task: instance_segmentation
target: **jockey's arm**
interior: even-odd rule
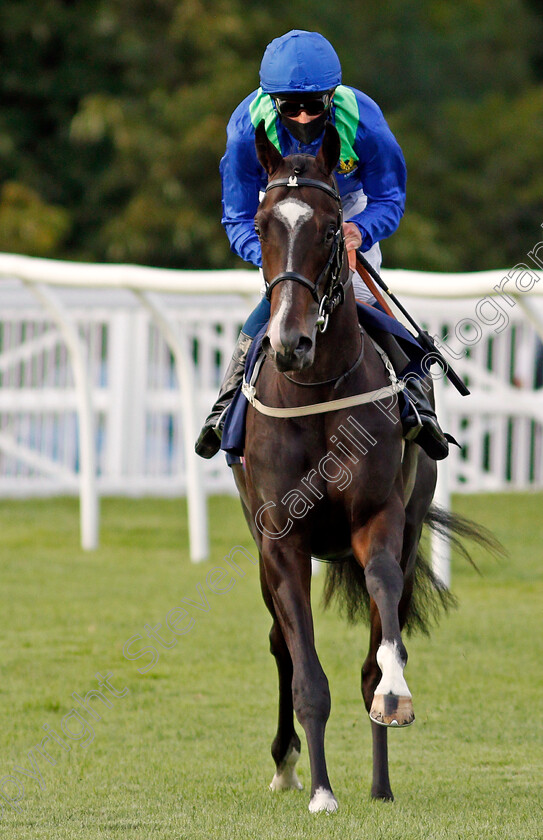
[[[246,139],[233,138],[229,135],[225,153],[220,164],[220,169],[222,184],[222,222],[228,237],[232,251],[246,261],[260,267],[262,262],[260,243],[254,228],[254,219],[259,203],[259,192],[263,187],[261,183],[262,170],[256,158],[254,136]]]
[[[360,142],[361,150],[359,165],[359,172],[364,191],[367,197],[367,206],[358,214],[349,218],[349,224],[355,225],[361,233],[362,241],[362,251],[367,251],[376,243],[389,236],[396,231],[404,211],[405,202],[406,168],[402,151],[382,115],[379,121],[373,126],[371,131],[366,132]]]

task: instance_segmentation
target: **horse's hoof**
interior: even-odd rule
[[[331,791],[320,786],[315,792],[308,806],[311,813],[317,813],[321,812],[334,813],[338,808],[338,803]]]
[[[411,697],[406,697],[398,696],[391,693],[384,695],[375,693],[369,715],[371,720],[380,725],[385,726],[403,727],[408,726],[414,722],[415,718],[412,701]]]
[[[392,791],[384,792],[374,792],[372,789],[371,796],[371,800],[377,802],[377,801],[384,802],[394,802],[394,797]]]
[[[292,789],[302,790],[303,786],[297,775],[295,766],[301,754],[294,748],[292,748],[285,759],[277,770],[270,784],[270,790],[275,792]]]

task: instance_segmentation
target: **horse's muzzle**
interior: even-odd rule
[[[288,342],[282,343],[280,347],[274,348],[269,336],[267,334],[263,339],[262,346],[267,356],[273,361],[280,372],[299,371],[303,370],[311,366],[314,360],[314,344],[311,338],[303,335],[297,336]]]

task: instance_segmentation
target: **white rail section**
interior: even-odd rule
[[[103,265],[63,262],[5,254],[0,256],[0,496],[77,492],[80,496],[81,539],[84,549],[96,548],[99,534],[99,496],[106,494],[187,494],[191,559],[198,562],[208,555],[206,493],[233,491],[233,482],[221,455],[205,463],[195,456],[193,446],[201,423],[213,400],[242,322],[259,296],[260,280],[257,271],[179,271],[123,265]],[[420,323],[442,342],[445,358],[466,378],[473,396],[464,399],[444,380],[435,380],[442,423],[463,445],[440,465],[439,500],[447,506],[450,492],[542,488],[543,391],[533,388],[543,337],[543,310],[535,296],[543,295],[543,272],[532,269],[529,261],[509,270],[456,275],[385,269],[382,276]],[[445,580],[448,576],[448,558],[436,543],[438,570]]]

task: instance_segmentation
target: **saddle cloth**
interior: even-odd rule
[[[397,373],[399,378],[413,372],[420,376],[426,375],[421,366],[425,351],[410,332],[398,321],[374,306],[357,304],[359,322],[366,333],[379,345],[379,333],[388,333],[395,336],[409,361],[404,370]],[[239,462],[244,453],[245,433],[245,424],[248,402],[242,393],[240,385],[227,411],[220,449],[226,453],[227,464],[231,465]],[[267,324],[255,337],[248,354],[245,370],[245,378],[249,382],[257,361],[262,352],[261,343],[267,328]],[[399,394],[400,401],[404,399],[403,395]]]

